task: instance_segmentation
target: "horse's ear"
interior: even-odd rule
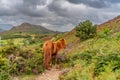
[[[63,39],[65,45],[66,45],[66,41],[67,40]]]
[[[66,41],[63,37],[61,40],[64,46],[65,44],[66,46]]]

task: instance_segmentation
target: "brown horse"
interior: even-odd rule
[[[59,40],[55,42],[51,41],[46,41],[43,45],[44,54],[44,58],[43,67],[47,69],[51,68],[50,67],[50,64],[52,60],[52,57],[55,56],[55,63],[57,63],[58,54],[58,50],[59,51],[65,48],[66,46],[66,40],[62,38],[63,39],[59,39]]]

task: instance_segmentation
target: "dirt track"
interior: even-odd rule
[[[37,76],[35,80],[59,80],[59,76],[61,72],[59,69],[50,69],[52,70],[47,70],[43,73],[42,74]]]

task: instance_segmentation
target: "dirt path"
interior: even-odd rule
[[[62,71],[61,70],[52,68],[51,70],[47,70],[43,73],[39,75],[32,77],[32,78],[28,76],[27,77],[23,77],[22,79],[17,78],[19,77],[14,77],[10,80],[59,80],[59,75],[60,75]]]
[[[68,72],[70,69],[68,68],[62,70],[54,68],[51,68],[51,70],[47,70],[41,74],[33,77],[28,77],[30,76],[26,77],[22,78],[23,79],[18,79],[18,77],[14,77],[10,80],[59,80],[60,73],[61,74]]]
[[[47,70],[43,73],[42,74],[37,76],[35,80],[59,80],[60,73],[61,74],[68,72],[70,69],[59,70],[59,69],[52,68],[51,70]]]
[[[47,70],[42,74],[37,76],[35,80],[59,80],[59,76],[61,72],[59,69],[50,69],[52,70]]]

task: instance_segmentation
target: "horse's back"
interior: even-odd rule
[[[47,47],[48,48],[49,48],[53,46],[53,42],[51,41],[46,41],[45,43],[44,41],[43,48]]]

